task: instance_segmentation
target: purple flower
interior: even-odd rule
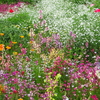
[[[7,73],[2,75],[5,77],[3,78],[7,79],[9,76],[9,74]]]
[[[54,40],[59,40],[60,39],[60,35],[56,34],[53,34],[52,36]]]
[[[46,38],[42,38],[41,42],[42,44],[47,42],[47,39]]]
[[[71,32],[70,31],[70,36],[74,38],[76,38],[76,34],[74,34]]]

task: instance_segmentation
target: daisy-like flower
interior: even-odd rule
[[[13,52],[13,55],[17,55],[19,53],[17,52]]]
[[[20,38],[24,38],[24,36],[20,36]]]
[[[6,46],[6,49],[11,49],[11,47],[10,46]]]
[[[0,33],[0,36],[4,36],[4,33]]]
[[[11,43],[16,44],[18,42],[13,42]]]
[[[30,51],[35,51],[35,49],[31,49]]]
[[[24,100],[21,98],[17,99],[20,100]]]

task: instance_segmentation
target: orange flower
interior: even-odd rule
[[[20,36],[20,38],[24,38],[24,36]]]
[[[4,44],[0,44],[0,51],[3,51],[4,49]]]
[[[29,51],[34,51],[34,49],[32,49]]]
[[[13,42],[11,43],[16,44],[18,42]]]
[[[4,88],[0,83],[0,91],[4,90]]]
[[[24,100],[21,98],[19,99],[17,100]]]
[[[6,46],[6,49],[11,49],[11,47],[10,46]]]
[[[3,36],[4,34],[5,33],[0,33],[0,36]]]
[[[2,60],[2,56],[0,56],[0,60]]]

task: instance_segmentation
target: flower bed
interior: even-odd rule
[[[100,55],[99,51],[100,49],[98,45],[99,45],[98,38],[96,37],[94,42],[91,42],[91,40],[90,35],[86,35],[86,37],[83,36],[81,39],[78,35],[73,32],[69,32],[67,35],[67,40],[63,40],[61,35],[57,32],[53,31],[49,28],[48,24],[43,15],[43,11],[41,10],[40,9],[39,14],[38,22],[33,22],[35,23],[29,26],[13,25],[11,25],[10,32],[8,27],[8,30],[9,34],[5,33],[0,33],[0,100],[99,100],[100,98],[100,94],[99,96],[100,90]],[[95,13],[96,12],[100,13],[97,10],[93,12]],[[5,29],[7,29],[6,26]],[[16,32],[17,34],[14,33]],[[89,39],[87,40],[84,39]]]

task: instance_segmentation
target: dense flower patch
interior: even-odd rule
[[[39,20],[37,24],[36,22],[31,25],[33,26],[25,29],[29,30],[27,34],[18,34],[14,36],[11,35],[13,34],[9,34],[10,38],[5,42],[6,41],[2,41],[8,36],[6,33],[0,33],[0,41],[2,42],[0,45],[0,100],[99,100],[100,98],[100,57],[99,52],[100,48],[96,49],[98,48],[92,46],[93,44],[89,41],[84,41],[85,38],[80,41],[79,42],[80,38],[74,32],[70,32],[67,36],[68,36],[68,39],[64,43],[59,33],[53,31],[49,28],[46,20],[44,20],[43,12],[41,9],[39,12]],[[20,28],[20,26],[18,25],[13,25],[12,27]],[[10,10],[10,13],[13,13],[13,10]]]

